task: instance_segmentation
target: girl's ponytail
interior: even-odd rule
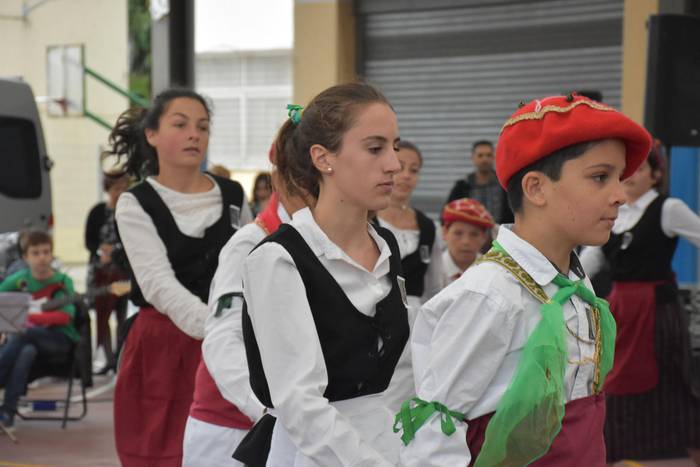
[[[109,142],[111,149],[107,152],[117,156],[119,163],[123,156],[126,160],[124,167],[126,173],[139,179],[158,172],[158,165],[157,158],[154,148],[147,143],[144,131],[144,123],[148,110],[143,108],[131,108],[120,115],[109,136]]]

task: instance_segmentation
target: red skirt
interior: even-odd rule
[[[608,297],[610,308],[617,325],[614,364],[606,379],[605,386],[606,393],[617,395],[640,393],[650,390],[657,385],[659,377],[654,341],[656,321],[656,286],[664,282],[614,282],[612,290]]]
[[[177,328],[168,317],[152,308],[142,308],[130,331],[124,347],[114,397],[114,411],[116,448],[122,465],[128,467],[180,467],[182,463],[183,440],[186,421],[193,398],[195,375],[201,356],[201,341],[193,339]]]
[[[230,428],[244,430],[248,430],[253,426],[253,422],[233,404],[224,399],[202,358],[197,371],[195,381],[195,387],[192,405],[190,409],[190,416],[198,420],[217,425]]]
[[[604,438],[605,406],[605,397],[600,394],[572,401],[566,404],[564,417],[561,430],[552,443],[548,452],[542,457],[528,465],[532,467],[603,467],[606,463],[606,454]],[[468,421],[467,442],[472,458],[470,466],[474,463],[483,445],[486,428],[494,413],[490,413],[472,420]]]

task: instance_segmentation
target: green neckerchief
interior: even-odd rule
[[[540,308],[542,318],[526,342],[519,363],[512,380],[487,427],[484,444],[475,462],[475,467],[492,466],[522,466],[527,465],[545,454],[561,428],[566,400],[563,381],[568,355],[566,344],[566,329],[563,314],[563,306],[573,295],[577,295],[594,308],[594,316],[598,317],[596,348],[597,374],[593,390],[599,392],[606,375],[612,367],[616,326],[606,301],[597,297],[585,285],[583,280],[573,281],[561,274],[557,275],[552,282],[560,288],[549,300],[541,287],[516,263],[498,243],[494,241],[493,248],[481,261],[492,260],[506,267],[527,289],[530,293],[543,303]],[[454,432],[444,420],[451,417],[461,420],[460,416],[436,402],[428,403],[422,401],[412,410],[409,401],[403,403],[395,422],[394,431],[399,431],[399,422],[404,430],[402,440],[406,445],[412,440],[417,430],[437,411],[441,412],[443,433],[449,436]]]

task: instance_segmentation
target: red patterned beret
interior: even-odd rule
[[[468,198],[454,200],[443,207],[441,216],[443,225],[447,227],[454,222],[464,222],[484,228],[490,228],[494,226],[494,221],[491,215],[483,205],[478,200]]]
[[[632,175],[649,154],[652,142],[651,137],[645,129],[620,112],[611,107],[584,97],[573,94],[568,96],[554,96],[535,100],[518,109],[506,122],[501,131],[496,150],[496,171],[501,186],[505,189],[510,178],[520,170],[560,149],[583,142],[612,138],[622,140],[626,147],[626,167],[622,178]]]

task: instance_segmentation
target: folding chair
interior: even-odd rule
[[[62,429],[66,427],[68,421],[77,421],[82,419],[86,416],[88,409],[86,394],[86,388],[92,386],[92,368],[90,319],[84,303],[76,303],[75,310],[74,324],[80,335],[80,340],[74,344],[70,352],[65,355],[59,355],[48,358],[38,358],[30,370],[29,381],[30,382],[42,377],[49,376],[67,379],[67,390],[65,399],[48,400],[44,399],[22,399],[26,402],[38,405],[42,402],[46,402],[57,407],[62,404],[64,412],[60,415],[33,415],[17,413],[18,417],[24,420],[56,420],[62,422]],[[77,415],[69,415],[73,385],[76,377],[80,380],[81,400],[81,412]]]

